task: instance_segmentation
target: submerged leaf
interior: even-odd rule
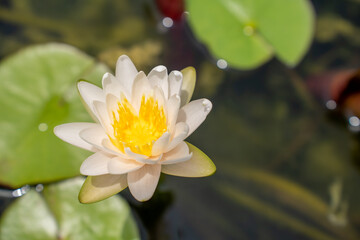
[[[131,215],[130,209],[126,202],[119,197],[115,197],[107,200],[101,203],[86,205],[80,204],[77,200],[76,196],[83,181],[80,177],[60,183],[46,186],[42,195],[33,190],[15,201],[4,213],[0,221],[0,239],[15,240],[21,239],[34,240],[52,240],[63,239],[72,240],[105,239],[122,240],[124,235],[129,239],[140,239],[134,220]]]

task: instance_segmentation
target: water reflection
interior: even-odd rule
[[[20,197],[24,195],[30,190],[30,186],[28,185],[26,185],[22,187],[14,190],[2,189],[0,189],[0,198],[15,198]]]
[[[172,27],[174,23],[172,19],[170,17],[167,17],[163,18],[162,22],[163,26],[167,28],[171,28]]]
[[[329,110],[333,110],[336,109],[337,105],[335,101],[333,100],[329,100],[326,102],[326,106]]]
[[[39,131],[43,132],[47,131],[48,127],[49,126],[45,123],[40,123],[38,126]]]
[[[247,36],[252,36],[254,33],[254,28],[252,26],[248,25],[244,27],[243,30],[244,34]]]
[[[337,226],[345,226],[348,222],[348,203],[343,198],[343,183],[340,179],[336,179],[330,186],[329,188],[330,198],[330,204],[328,218],[330,222]]]
[[[228,62],[223,59],[219,59],[216,64],[217,64],[218,68],[222,69],[226,69],[228,65],[227,63]]]

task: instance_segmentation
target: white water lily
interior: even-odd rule
[[[88,176],[79,194],[79,200],[84,203],[96,202],[116,194],[128,186],[133,196],[140,201],[145,201],[151,198],[156,188],[161,172],[172,175],[190,177],[199,177],[211,175],[215,172],[215,166],[207,156],[194,146],[184,141],[205,119],[213,106],[208,99],[201,99],[189,102],[195,85],[195,70],[190,67],[181,71],[173,71],[168,75],[166,67],[157,65],[147,76],[142,71],[138,72],[133,63],[127,56],[123,55],[117,61],[115,76],[108,73],[104,74],[102,81],[102,89],[85,81],[78,82],[78,89],[86,107],[96,123],[68,123],[55,127],[54,132],[59,138],[69,143],[95,153],[83,162],[80,169],[81,174]]]

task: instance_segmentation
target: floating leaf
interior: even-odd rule
[[[28,48],[19,52],[0,63],[0,133],[0,184],[14,187],[18,187],[24,184],[43,183],[75,176],[79,174],[79,166],[89,153],[65,143],[54,136],[53,131],[54,126],[67,122],[74,122],[91,121],[82,104],[76,89],[76,81],[82,77],[99,84],[102,75],[107,69],[102,65],[96,64],[92,58],[72,47],[60,44],[48,44]]]
[[[189,22],[199,40],[206,44],[215,57],[225,59],[231,66],[243,69],[251,69],[259,66],[275,55],[282,61],[291,66],[296,65],[302,58],[309,46],[313,35],[314,17],[313,10],[310,4],[307,0],[275,0],[271,1],[263,0],[226,0],[222,1],[218,0],[211,1],[199,0],[188,0],[186,6],[189,13]]]
[[[83,205],[79,203],[77,199],[77,195],[83,181],[84,180],[80,178],[65,181],[61,183],[46,186],[42,195],[33,190],[14,202],[4,213],[0,222],[0,239],[15,240],[21,239],[34,240],[54,240],[61,239],[72,240],[105,239],[114,240],[125,239],[140,239],[138,231],[128,205],[124,200],[119,197],[114,197],[100,203]]]

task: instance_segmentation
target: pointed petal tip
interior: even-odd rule
[[[151,199],[153,195],[151,196],[150,196],[146,198],[137,198],[136,196],[132,196],[138,201],[141,202],[145,202]]]
[[[135,77],[135,79],[146,78],[146,74],[142,71],[139,71]]]
[[[163,65],[160,65],[154,68],[154,70],[158,72],[162,72],[168,69]]]
[[[83,192],[81,192],[81,189],[78,195],[78,199],[81,204],[90,204],[97,203],[101,201],[105,200],[110,197],[112,196],[110,196],[103,198],[99,198],[95,196],[91,196],[90,198],[87,194],[83,194]],[[115,192],[114,196],[116,194]]]
[[[125,54],[121,55],[118,59],[118,61],[130,60],[131,62],[131,59],[126,55]]]
[[[89,199],[84,198],[82,193],[81,195],[81,192],[79,192],[78,197],[79,202],[82,204],[88,204],[93,202],[89,201],[87,200]]]
[[[55,136],[59,137],[58,134],[59,130],[61,125],[57,125],[59,126],[56,126],[53,128],[53,132]]]
[[[195,68],[191,67],[187,67],[183,69],[182,68],[181,72],[183,76],[183,82],[181,88],[181,97],[182,101],[181,106],[183,106],[190,102],[191,98],[193,94],[196,82],[196,72]]]
[[[111,83],[111,78],[115,78],[114,77],[111,73],[107,72],[103,75],[102,80],[102,85],[104,89],[106,85]]]
[[[211,111],[212,107],[212,103],[211,101],[207,99],[203,99],[202,104],[204,107],[205,112],[207,113]]]
[[[79,80],[77,83],[77,87],[80,92],[82,87],[82,86],[87,83],[87,82],[83,80]]]
[[[186,70],[191,71],[196,71],[194,67],[192,66],[188,66],[184,68],[180,71]]]
[[[174,75],[176,77],[176,81],[177,79],[179,81],[182,77],[182,73],[180,71],[174,70],[176,71],[172,71]]]
[[[182,75],[189,74],[193,75],[196,74],[196,70],[193,66],[189,66],[181,70]]]
[[[83,89],[83,87],[86,87],[90,85],[94,86],[98,87],[97,86],[83,79],[81,79],[77,81],[77,87],[79,91]]]
[[[129,173],[127,176],[128,183],[129,185],[129,189],[134,198],[139,201],[147,201],[153,196],[157,186],[161,172],[161,166],[162,165],[158,164],[156,165],[146,165],[138,170],[134,172]]]
[[[95,123],[76,122],[74,123],[67,123],[56,126],[53,130],[54,131],[54,135],[63,141],[71,144],[78,147],[94,152],[95,150],[91,144],[89,144],[80,137],[79,134],[82,131],[89,128],[95,127],[98,125]]]

